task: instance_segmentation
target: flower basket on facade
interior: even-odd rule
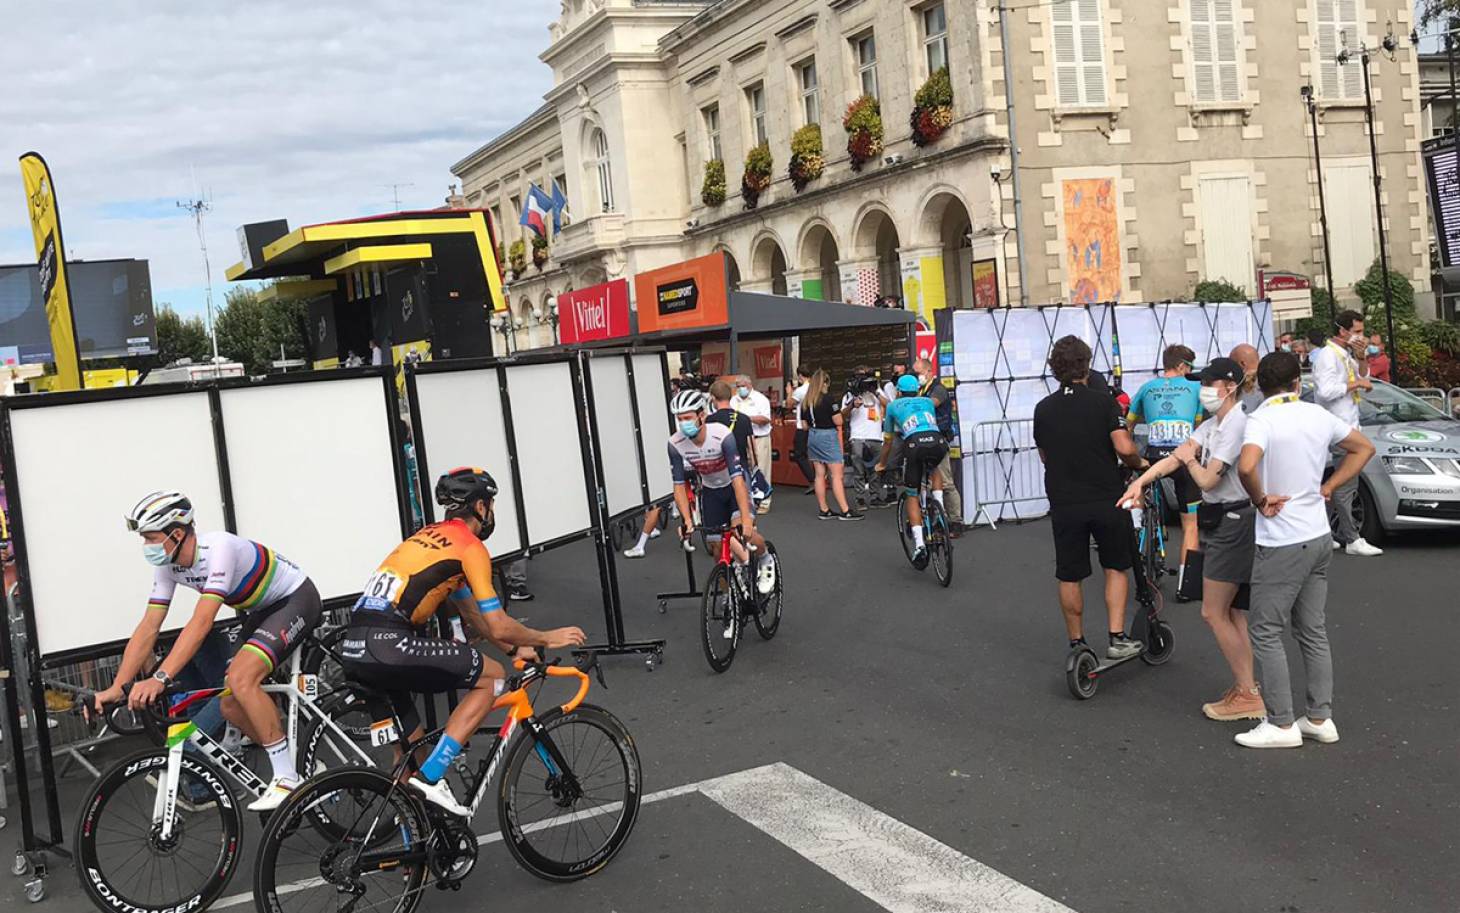
[[[525,272],[527,263],[526,248],[524,242],[520,239],[512,242],[508,250],[508,262],[514,278],[518,278]]]
[[[763,143],[751,149],[747,156],[742,181],[741,193],[746,210],[754,209],[758,204],[759,196],[770,187],[772,179],[773,161],[768,144]]]
[[[869,95],[863,95],[850,104],[843,118],[843,125],[848,137],[847,148],[853,171],[860,171],[864,164],[880,156],[883,151],[883,124],[877,99]]]
[[[702,201],[706,206],[716,207],[724,203],[727,195],[727,189],[724,162],[719,159],[713,159],[706,163],[701,195]]]
[[[544,237],[534,235],[532,241],[532,261],[535,268],[540,272],[549,259],[549,250],[547,241]]]
[[[951,82],[948,69],[943,67],[933,73],[916,94],[910,117],[911,134],[914,144],[921,147],[937,141],[951,125],[953,117],[952,107],[953,97]]]
[[[812,181],[821,176],[825,167],[821,133],[819,125],[809,124],[798,129],[792,137],[790,158],[788,171],[795,190],[799,193]]]

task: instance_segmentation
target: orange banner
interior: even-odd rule
[[[660,331],[716,327],[728,324],[728,283],[724,253],[715,253],[641,274],[635,277],[635,292],[640,334]]]

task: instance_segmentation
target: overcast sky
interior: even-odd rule
[[[291,226],[391,210],[391,183],[413,184],[399,189],[402,209],[440,206],[453,179],[448,167],[541,105],[551,73],[536,57],[548,44],[547,26],[560,12],[557,0],[423,0],[408,4],[378,0],[315,0],[200,3],[172,0],[23,3],[0,45],[0,263],[33,262],[35,256],[16,159],[32,149],[46,158],[54,177],[69,258],[137,257],[150,260],[155,299],[190,312],[203,309],[203,265],[192,220],[175,202],[210,193],[214,209],[205,217],[216,301],[226,289],[223,269],[239,260],[235,228],[244,223],[284,217]]]

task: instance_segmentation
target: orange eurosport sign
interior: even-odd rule
[[[728,293],[725,254],[718,252],[709,255],[637,275],[635,279],[635,292],[640,333],[715,327],[728,324]]]

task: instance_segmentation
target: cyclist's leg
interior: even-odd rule
[[[292,751],[282,727],[278,709],[262,688],[262,682],[277,666],[286,660],[321,620],[323,612],[321,599],[313,582],[306,578],[296,590],[275,607],[260,610],[257,622],[250,621],[252,628],[228,667],[224,680],[232,694],[238,712],[248,726],[241,726],[268,754],[276,779],[297,780]]]
[[[911,528],[915,546],[919,549],[924,548],[923,533],[923,514],[919,498],[919,493],[924,477],[924,465],[915,441],[905,441],[903,443],[904,450],[903,463],[903,495],[906,501],[908,520]]]
[[[1177,497],[1176,502],[1180,511],[1180,520],[1183,537],[1180,555],[1180,566],[1184,568],[1188,552],[1199,547],[1199,534],[1196,513],[1202,498],[1201,490],[1185,467],[1180,467],[1173,475]]]

